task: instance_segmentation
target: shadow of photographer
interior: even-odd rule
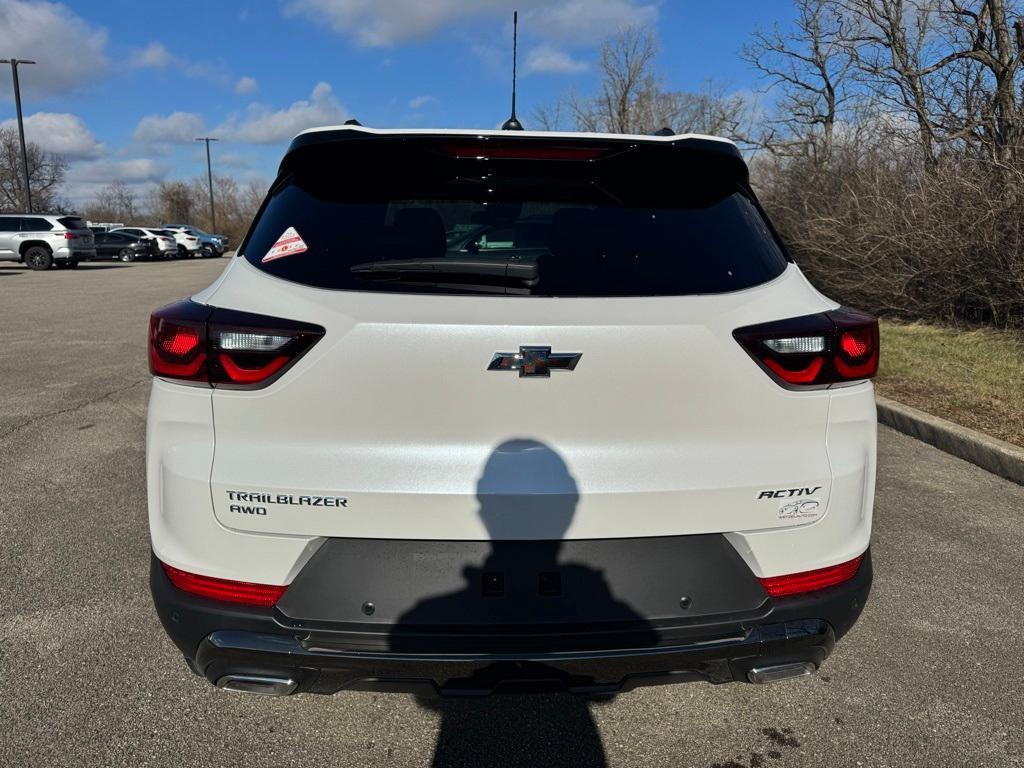
[[[411,637],[456,624],[461,631],[477,625],[484,638],[501,626],[506,635],[495,642],[517,642],[545,625],[560,626],[597,619],[603,622],[628,623],[641,642],[653,642],[653,634],[635,611],[612,595],[602,572],[580,563],[560,562],[563,539],[575,515],[580,491],[563,458],[551,448],[535,440],[517,439],[501,443],[490,455],[477,485],[478,513],[488,532],[490,550],[480,565],[463,566],[464,589],[422,600],[398,619],[390,647],[398,652],[413,650]],[[605,766],[604,750],[586,698],[572,694],[536,694],[419,699],[421,706],[441,713],[433,765],[570,766]],[[512,676],[558,683],[558,673],[546,673],[542,664],[515,664]],[[480,677],[484,686],[506,674],[485,669]],[[555,642],[559,631],[552,628],[546,642]],[[500,647],[491,645],[492,652],[502,652]]]

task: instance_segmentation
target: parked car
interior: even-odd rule
[[[160,229],[136,227],[127,227],[111,230],[113,232],[121,232],[152,240],[151,254],[155,258],[172,258],[178,256],[178,244],[171,233]]]
[[[192,258],[202,255],[202,247],[199,237],[195,234],[182,229],[162,228],[162,231],[174,238],[176,242],[179,258]]]
[[[125,225],[124,223],[96,222],[88,221],[87,223],[90,230],[95,233],[111,231],[111,230],[123,228]]]
[[[864,609],[872,578],[870,540],[876,462],[876,414],[872,382],[880,358],[877,320],[819,294],[792,260],[755,197],[742,152],[729,140],[698,136],[638,136],[480,131],[380,131],[351,126],[308,131],[293,139],[270,195],[234,258],[210,288],[151,314],[148,355],[153,377],[146,434],[152,594],[163,625],[194,671],[221,688],[265,695],[375,688],[467,696],[554,688],[603,697],[637,685],[685,680],[771,682],[815,673]],[[514,236],[488,235],[500,254],[449,251],[445,233],[503,221],[536,223],[524,256]],[[357,183],[338,190],[340,171]]]
[[[185,224],[170,224],[162,226],[166,229],[179,230],[183,230],[199,238],[204,257],[206,256],[220,257],[225,253],[228,247],[229,239],[226,235],[217,235],[208,233],[196,227]]]
[[[95,245],[98,258],[112,258],[124,262],[131,262],[139,258],[152,255],[152,240],[124,232],[103,232],[95,235]]]
[[[32,270],[45,270],[54,264],[59,268],[76,268],[80,262],[95,258],[94,236],[80,217],[69,215],[43,214],[2,214],[0,218],[0,261],[14,261],[23,263]]]

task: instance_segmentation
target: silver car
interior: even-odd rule
[[[34,270],[47,270],[54,264],[59,268],[76,268],[79,262],[96,258],[96,253],[93,234],[83,219],[73,215],[23,214],[0,214],[0,261],[13,261],[22,263]]]

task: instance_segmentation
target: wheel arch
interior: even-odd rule
[[[36,246],[41,246],[47,249],[52,256],[53,252],[53,248],[44,240],[27,240],[19,245],[19,254],[23,257],[28,248]]]

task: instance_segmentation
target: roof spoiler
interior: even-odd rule
[[[644,145],[691,150],[738,160],[745,166],[745,161],[739,149],[731,142],[683,134],[671,141],[665,141],[666,135],[660,131],[647,141],[642,137],[624,135],[620,138],[610,134],[599,137],[569,134],[555,134],[540,136],[509,131],[496,135],[491,134],[453,133],[448,132],[384,133],[368,130],[357,124],[350,124],[336,128],[306,132],[295,137],[290,144],[282,160],[282,166],[289,156],[299,151],[319,145],[368,142],[379,143],[396,142],[407,145],[457,142],[461,144],[479,143],[537,142],[555,145],[566,144],[577,146],[592,143],[613,143],[620,142],[624,145]]]

